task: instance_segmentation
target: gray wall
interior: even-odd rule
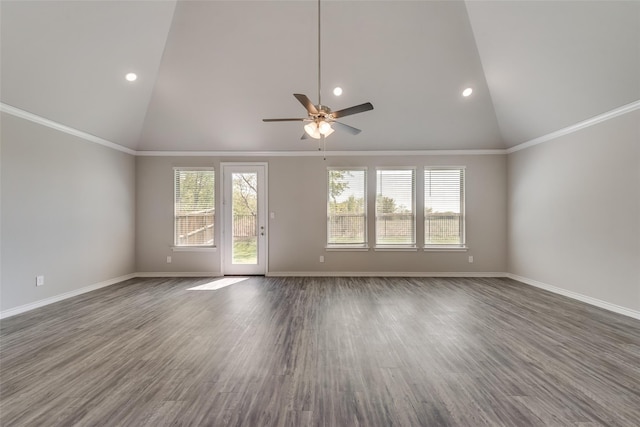
[[[2,218],[0,310],[6,310],[46,299],[135,272],[135,160],[133,156],[82,140],[64,133],[3,113],[1,136],[1,196]],[[36,275],[45,275],[45,286],[35,287]]]
[[[276,213],[269,223],[269,272],[274,273],[337,272],[425,273],[506,272],[633,310],[640,310],[640,112],[636,111],[560,138],[508,155],[442,156],[374,156],[312,157],[135,157],[8,115],[2,114],[1,155],[1,216],[0,310],[12,309],[136,272],[219,273],[221,252],[172,252],[173,230],[173,166],[214,166],[217,172],[217,212],[221,212],[220,161],[233,162],[261,161],[269,163],[269,211]],[[330,166],[365,166],[369,168],[369,235],[372,246],[375,166],[416,166],[419,172],[424,165],[467,166],[467,252],[330,252],[325,249],[326,215],[326,168]],[[45,275],[46,286],[35,287],[35,275]],[[221,242],[218,222],[215,241]],[[469,254],[475,256],[474,264],[467,263]],[[422,181],[418,179],[418,192],[422,192]],[[422,235],[422,225],[418,222],[418,236]],[[168,255],[174,259],[170,265],[165,262]]]
[[[216,209],[220,213],[220,161],[256,161],[269,162],[269,187],[268,191],[269,211],[275,213],[275,219],[269,219],[269,273],[322,272],[506,272],[506,155],[482,155],[477,156],[392,156],[388,157],[360,156],[329,157],[326,161],[319,157],[220,158],[216,157],[138,157],[136,161],[137,187],[137,201],[136,266],[138,272],[220,272],[220,252],[170,252],[173,241],[173,167],[212,166],[216,169],[217,190]],[[466,200],[468,252],[374,252],[329,252],[325,251],[326,237],[326,171],[328,166],[367,166],[369,170],[369,234],[371,243],[374,235],[373,220],[373,203],[375,199],[375,166],[417,166],[418,172],[426,165],[466,166],[467,196]],[[418,173],[418,192],[422,192],[422,182]],[[216,242],[220,242],[219,225],[217,221]],[[172,264],[165,263],[167,255],[172,256]],[[325,263],[319,263],[319,255],[325,255]],[[468,255],[474,255],[474,264],[468,262]],[[422,232],[422,225],[418,222],[418,237]]]
[[[173,167],[192,167],[196,166],[216,168],[216,186],[215,199],[217,216],[214,228],[216,246],[220,243],[219,216],[221,209],[219,160],[208,157],[136,157],[136,190],[137,196],[136,221],[136,268],[138,272],[148,273],[171,272],[220,274],[220,252],[172,252],[174,227],[173,223],[174,207],[173,203],[174,193]],[[172,264],[165,263],[167,256],[172,256]]]
[[[530,279],[634,310],[640,309],[640,111],[635,111],[549,142],[510,154],[508,158],[508,224],[509,272]]]

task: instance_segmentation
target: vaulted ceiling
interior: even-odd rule
[[[300,140],[303,130],[300,122],[264,123],[261,118],[307,116],[292,93],[304,93],[317,103],[317,3],[310,1],[1,1],[1,58],[0,95],[2,103],[139,151],[301,151],[318,149],[315,140]],[[326,140],[331,150],[359,150],[501,149],[510,147],[558,130],[640,99],[640,1],[591,1],[326,1],[322,2],[322,102],[335,110],[369,101],[376,109],[340,120],[363,130],[357,137],[337,131]],[[131,84],[123,78],[131,70],[140,77]],[[475,90],[467,99],[460,95],[466,86]],[[339,98],[331,93],[336,85],[345,91]]]

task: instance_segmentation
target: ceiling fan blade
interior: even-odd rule
[[[308,135],[306,132],[304,132],[301,137],[300,139],[302,140],[307,139],[308,139],[309,136]]]
[[[305,108],[308,112],[309,114],[313,114],[315,115],[319,113],[315,106],[307,96],[303,94],[294,94],[294,96]]]
[[[276,119],[263,119],[263,122],[275,122],[294,121],[304,121],[308,119],[306,118],[280,118]]]
[[[332,112],[331,114],[334,118],[338,118],[363,112],[368,111],[373,109],[373,105],[369,102],[355,106]]]
[[[345,131],[353,135],[358,135],[361,131],[361,130],[351,126],[335,121],[331,122],[331,124],[333,127],[339,130]]]

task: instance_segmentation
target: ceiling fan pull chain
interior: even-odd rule
[[[326,161],[326,137],[323,133],[321,136],[322,146],[323,156],[323,160]]]

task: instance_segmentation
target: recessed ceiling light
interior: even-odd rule
[[[127,73],[125,77],[127,81],[132,82],[136,80],[137,79],[137,75],[134,73]]]
[[[333,94],[336,96],[340,96],[343,92],[342,88],[340,87],[336,87],[335,89],[334,87]]]
[[[470,96],[472,94],[473,90],[472,88],[466,88],[462,93],[463,96],[466,97]]]

